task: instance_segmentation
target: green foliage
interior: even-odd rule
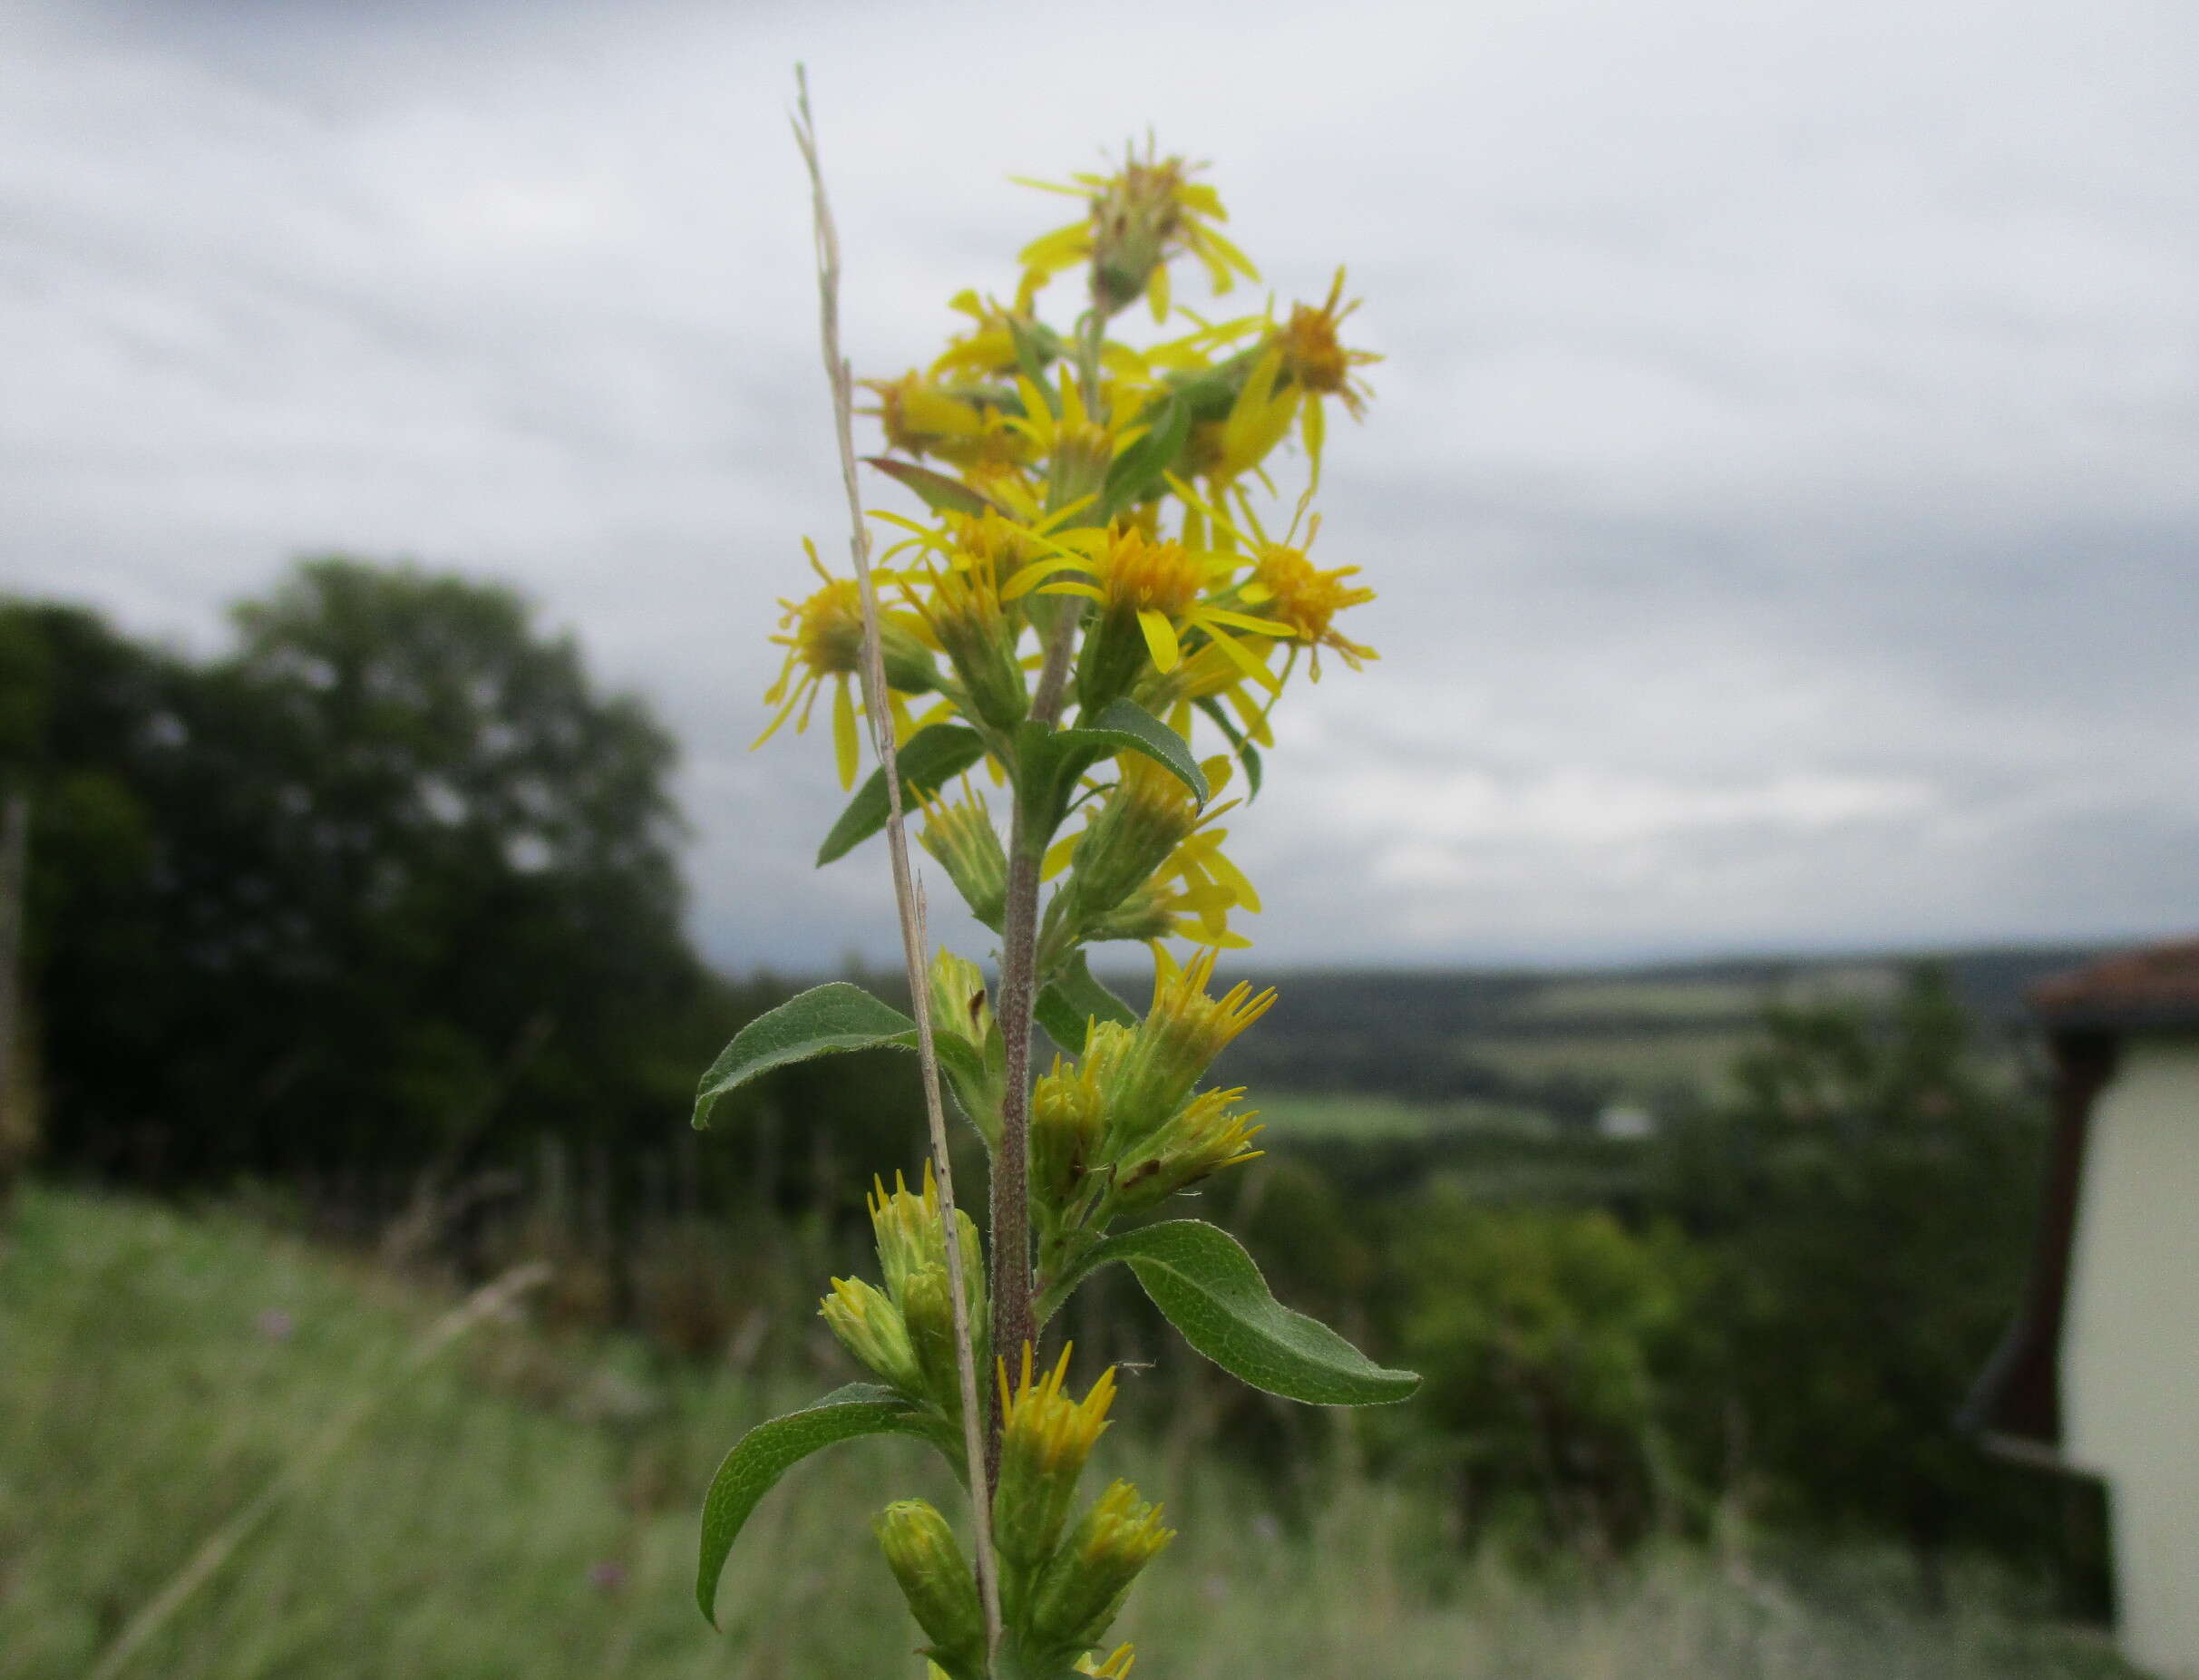
[[[1064,964],[1060,973],[1040,990],[1036,1005],[1037,1023],[1061,1049],[1072,1054],[1082,1052],[1089,1024],[1095,1020],[1126,1026],[1134,1025],[1138,1018],[1133,1010],[1092,974],[1086,956],[1080,950]]]
[[[600,1138],[633,1131],[678,1098],[677,1060],[714,999],[681,930],[669,738],[636,700],[598,693],[569,638],[542,636],[511,591],[418,570],[332,558],[300,565],[270,597],[236,610],[236,647],[203,665],[131,643],[78,609],[16,604],[0,610],[8,660],[5,772],[34,791],[28,985],[41,1034],[56,1155],[161,1181],[473,1157],[543,1129]]]
[[[2044,1123],[2037,1107],[1989,1077],[1976,1053],[1970,1021],[1939,970],[1915,969],[1883,1022],[1851,1003],[1775,1008],[1761,1044],[1736,1066],[1738,1097],[1676,1131],[1661,1151],[1661,1200],[1688,1223],[1717,1262],[1707,1309],[1725,1331],[1714,1382],[1748,1417],[1752,1449],[1782,1501],[1822,1521],[1895,1521],[1924,1552],[1966,1534],[2020,1544],[2007,1502],[2008,1482],[1957,1430],[1953,1417],[2017,1300],[2028,1247]]]
[[[1491,1510],[1519,1503],[1538,1510],[1543,1533],[1561,1543],[1607,1546],[1640,1538],[1659,1492],[1657,1442],[1684,1364],[1679,1356],[1704,1281],[1704,1259],[1669,1226],[1637,1237],[1606,1211],[1477,1206],[1454,1195],[1435,1195],[1415,1206],[1405,1219],[1393,1260],[1404,1295],[1403,1348],[1428,1374],[1428,1414],[1456,1443],[1462,1516],[1470,1527]]]

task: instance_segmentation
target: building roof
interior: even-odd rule
[[[2049,1029],[2199,1026],[2199,938],[2189,938],[2122,953],[2038,983],[2027,994],[2030,1005]]]
[[[2024,1455],[2052,1457],[2058,1450],[2061,1431],[2059,1357],[2077,1213],[2093,1103],[2114,1076],[2123,1034],[2149,1028],[2199,1029],[2199,937],[2127,951],[2038,983],[2026,995],[2046,1030],[2055,1066],[2053,1094],[2054,1123],[2027,1288],[2014,1321],[1963,1409],[1962,1420],[1994,1443]]]

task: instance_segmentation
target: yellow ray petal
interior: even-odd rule
[[[852,788],[860,763],[860,751],[855,709],[849,683],[843,677],[838,685],[833,714],[834,737],[840,780],[843,790]]]
[[[1151,609],[1141,609],[1137,616],[1156,669],[1163,673],[1173,670],[1181,657],[1180,643],[1173,626],[1165,614]]]

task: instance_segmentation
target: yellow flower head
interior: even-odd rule
[[[1233,909],[1258,915],[1262,907],[1256,888],[1221,849],[1229,830],[1206,827],[1188,837],[1156,873],[1144,890],[1153,896],[1153,908],[1167,919],[1169,932],[1211,948],[1249,948],[1251,941],[1230,929],[1228,918]]]
[[[907,1394],[921,1394],[924,1385],[923,1373],[901,1309],[891,1297],[861,1279],[831,1278],[831,1292],[821,1303],[820,1312],[837,1339],[858,1359],[889,1384]]]
[[[1358,301],[1342,302],[1345,270],[1339,267],[1328,298],[1320,307],[1295,304],[1287,324],[1273,335],[1286,381],[1308,393],[1299,415],[1302,441],[1318,481],[1325,433],[1324,398],[1338,398],[1355,421],[1361,419],[1373,388],[1353,370],[1382,359],[1377,354],[1344,347],[1338,332],[1343,321],[1358,307]]]
[[[1089,1654],[1078,1659],[1076,1672],[1081,1675],[1099,1676],[1101,1680],[1125,1680],[1134,1665],[1134,1647],[1125,1643],[1117,1646],[1103,1662]]]
[[[1265,607],[1273,617],[1288,626],[1291,639],[1312,649],[1311,675],[1318,681],[1320,649],[1333,648],[1355,669],[1378,655],[1370,646],[1349,640],[1331,626],[1337,612],[1377,598],[1375,590],[1343,581],[1360,573],[1357,565],[1322,570],[1312,566],[1304,549],[1280,543],[1260,546],[1250,578],[1239,593],[1246,604]],[[1311,520],[1306,538],[1309,547],[1318,531],[1318,515]]]
[[[894,1190],[888,1193],[881,1180],[874,1177],[872,1190],[865,1199],[889,1295],[899,1302],[910,1277],[925,1267],[944,1267],[944,1221],[931,1163],[926,1160],[919,1191],[910,1192],[898,1171]],[[981,1286],[983,1274],[977,1232],[967,1212],[956,1209],[966,1287]]]
[[[1030,1184],[1042,1224],[1061,1218],[1082,1189],[1102,1137],[1104,1101],[1090,1062],[1070,1064],[1057,1055],[1048,1073],[1036,1083],[1030,1104]]]
[[[1023,413],[1007,417],[1002,423],[1018,439],[1022,461],[1048,462],[1048,510],[1058,514],[1072,504],[1086,501],[1099,492],[1117,455],[1143,435],[1144,429],[1104,403],[1096,409],[1088,404],[1079,383],[1065,364],[1054,387],[1042,386],[1026,375],[1018,375],[1016,386]]]
[[[1359,307],[1359,300],[1343,303],[1345,269],[1338,267],[1328,296],[1321,306],[1294,305],[1289,319],[1278,335],[1286,376],[1317,396],[1338,396],[1355,419],[1361,417],[1372,388],[1352,370],[1383,359],[1376,353],[1346,348],[1338,335],[1342,322]]]
[[[1027,282],[1011,308],[967,288],[949,301],[949,307],[971,319],[972,328],[952,339],[945,352],[933,363],[930,372],[935,378],[954,375],[996,378],[1014,375],[1023,365],[1017,341],[1020,334],[1044,364],[1061,354],[1058,337],[1032,314],[1032,298],[1036,287]]]
[[[1028,180],[1021,183],[1088,200],[1088,216],[1035,240],[1021,255],[1025,268],[1039,281],[1091,258],[1094,298],[1106,314],[1120,311],[1143,295],[1158,321],[1166,317],[1171,304],[1166,263],[1187,252],[1202,264],[1217,296],[1231,289],[1235,274],[1257,281],[1257,271],[1241,251],[1217,230],[1228,215],[1212,187],[1189,179],[1200,168],[1179,157],[1159,158],[1150,140],[1143,159],[1126,148],[1123,168],[1112,175],[1076,173],[1071,185]]]
[[[804,549],[823,587],[802,600],[781,599],[780,632],[769,639],[787,649],[779,675],[764,696],[765,704],[778,709],[751,748],[763,745],[797,711],[796,733],[805,733],[817,695],[828,682],[835,688],[833,723],[837,762],[842,786],[851,788],[860,758],[856,705],[851,685],[861,667],[864,637],[861,590],[856,580],[832,578],[819,559],[813,544],[804,538]],[[890,689],[919,692],[931,685],[937,672],[913,623],[900,616],[881,613],[880,625]]]
[[[1066,551],[1027,567],[1008,588],[1017,594],[1031,590],[1084,597],[1101,605],[1101,619],[1089,635],[1078,672],[1079,702],[1092,712],[1125,692],[1147,666],[1167,675],[1184,658],[1186,638],[1214,646],[1253,680],[1273,687],[1275,680],[1262,661],[1232,631],[1268,636],[1277,634],[1274,621],[1250,616],[1220,602],[1243,562],[1240,557],[1160,539],[1136,522],[1120,520],[1104,531],[1069,531],[1060,541]]]
[[[1023,630],[1020,615],[1005,607],[988,568],[946,567],[933,567],[927,575],[928,592],[907,586],[906,596],[938,646],[946,653],[961,687],[956,697],[973,717],[999,730],[1012,730],[1027,714],[1028,697],[1017,648]]]
[[[861,382],[880,397],[878,407],[858,411],[879,418],[888,448],[920,459],[929,454],[965,467],[997,467],[1017,463],[1027,458],[1027,450],[1021,437],[1007,425],[998,407],[980,400],[982,394],[947,388],[923,374],[911,371],[897,380],[867,380]]]

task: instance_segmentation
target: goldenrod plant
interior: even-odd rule
[[[1241,981],[1214,995],[1219,954],[1245,948],[1259,895],[1225,852],[1221,817],[1258,796],[1274,706],[1329,653],[1354,667],[1375,655],[1338,623],[1372,592],[1309,558],[1328,409],[1363,412],[1368,353],[1345,347],[1342,270],[1322,303],[1210,316],[1177,301],[1174,272],[1188,258],[1218,297],[1258,278],[1201,167],[1145,144],[1108,170],[1037,186],[1076,201],[1075,218],[1028,244],[1007,300],[968,290],[950,301],[958,326],[930,366],[865,382],[887,446],[867,466],[914,496],[918,515],[862,510],[850,421],[855,385],[837,343],[838,253],[804,96],[795,128],[815,184],[823,330],[853,527],[848,577],[808,555],[822,587],[783,604],[783,666],[766,696],[769,738],[791,719],[798,734],[828,688],[839,775],[852,789],[866,733],[879,762],[822,843],[821,866],[884,832],[896,883],[912,1002],[908,1015],[847,982],[817,986],[745,1026],[703,1077],[693,1119],[703,1128],[725,1092],[778,1065],[837,1051],[893,1045],[919,1054],[931,1127],[929,1160],[871,1196],[880,1277],[832,1279],[822,1316],[871,1377],[748,1432],[724,1461],[705,1507],[697,1601],[712,1616],[719,1570],[754,1503],[796,1461],[834,1442],[892,1432],[929,1442],[970,1493],[968,1540],[925,1500],[896,1500],[873,1524],[936,1678],[1036,1680],[1129,1674],[1134,1653],[1106,1637],[1138,1574],[1172,1539],[1160,1508],[1119,1481],[1079,1510],[1079,1481],[1115,1394],[1112,1371],[1075,1381],[1072,1349],[1048,1347],[1047,1324],[1082,1282],[1123,1263],[1192,1348],[1253,1386],[1309,1404],[1364,1405],[1404,1399],[1418,1378],[1373,1364],[1335,1332],[1275,1302],[1243,1248],[1211,1223],[1151,1217],[1172,1197],[1256,1158],[1258,1126],[1241,1089],[1202,1088],[1213,1062],[1273,1001]],[[922,845],[997,944],[987,965],[929,945],[902,819],[914,811]],[[990,1168],[988,1239],[954,1201],[940,1086],[983,1141]],[[1142,1014],[1094,976],[1088,947],[1108,941],[1150,947],[1156,980]],[[1040,307],[1067,274],[1081,275],[1074,320],[1051,325]],[[1035,1078],[1035,1027],[1061,1049]]]

